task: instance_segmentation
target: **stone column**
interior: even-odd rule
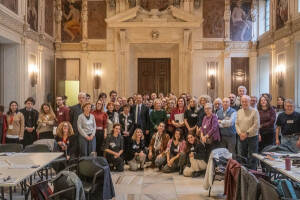
[[[87,50],[88,40],[88,11],[87,6],[88,0],[82,0],[82,10],[81,14],[82,24],[82,42],[81,40],[82,48],[83,50]]]
[[[225,40],[228,41],[230,40],[230,19],[231,15],[230,4],[230,0],[225,0],[225,10],[224,14],[225,28]]]
[[[60,50],[61,42],[61,29],[62,13],[62,9],[61,0],[56,0],[55,18],[55,42],[56,50]]]
[[[183,72],[181,73],[179,73],[179,78],[180,82],[179,87],[179,92],[189,92],[190,90],[190,83],[191,79],[189,78],[190,76],[189,69],[190,71],[190,56],[191,56],[189,47],[191,32],[191,30],[187,29],[185,29],[183,33],[183,44],[181,52],[182,61],[179,68],[179,72]]]
[[[254,43],[253,46],[250,51],[249,62],[249,66],[250,84],[250,88],[251,94],[249,95],[253,95],[258,97],[259,93],[259,79],[257,65],[257,58],[256,43]]]
[[[225,50],[224,53],[224,72],[223,76],[224,83],[223,85],[224,97],[228,96],[231,92],[231,61],[230,50]]]

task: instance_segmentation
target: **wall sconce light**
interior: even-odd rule
[[[101,63],[94,63],[94,89],[100,89],[101,80],[102,72],[101,67]]]
[[[38,69],[36,65],[34,64],[29,64],[29,74],[31,86],[34,87],[37,83],[38,73]]]
[[[208,88],[212,90],[216,89],[215,88],[216,79],[217,71],[217,67],[218,63],[216,62],[208,62],[207,65],[207,72]]]
[[[276,73],[276,82],[280,88],[281,87],[282,87],[284,82],[284,78],[285,66],[282,64],[281,64],[277,66],[275,71]]]

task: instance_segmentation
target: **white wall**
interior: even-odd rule
[[[265,93],[269,93],[270,91],[270,81],[269,76],[270,70],[269,55],[265,55],[258,58],[258,59],[259,83],[259,94]]]

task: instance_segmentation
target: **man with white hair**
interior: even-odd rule
[[[216,98],[213,103],[213,113],[215,113],[216,114],[221,108],[222,110],[222,100],[220,98]]]
[[[223,104],[222,109],[218,110],[217,114],[221,136],[221,146],[228,149],[230,153],[232,153],[234,158],[236,153],[236,151],[235,153],[236,141],[236,132],[235,127],[236,113],[235,109],[231,108],[230,105],[230,99],[228,98],[224,98],[222,102]]]
[[[252,155],[253,153],[257,153],[258,151],[258,133],[260,125],[260,123],[259,112],[255,109],[251,107],[250,106],[250,97],[244,94],[241,98],[241,102],[242,108],[237,112],[236,127],[237,134],[239,135],[238,146],[238,155],[244,157],[248,159],[248,164],[250,169],[256,169],[257,167],[257,161]]]
[[[241,98],[242,96],[247,94],[247,90],[246,87],[241,85],[241,86],[238,87],[238,94],[236,98],[235,105],[235,106],[240,107],[241,107]]]
[[[277,119],[276,124],[276,144],[278,145],[280,144],[279,137],[279,135],[280,131],[282,135],[281,139],[281,143],[287,145],[296,151],[299,151],[299,148],[297,148],[297,142],[299,138],[300,134],[300,113],[296,112],[295,110],[295,106],[293,100],[289,99],[286,99],[284,103],[285,112],[280,113]]]

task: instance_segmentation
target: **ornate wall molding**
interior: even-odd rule
[[[23,35],[23,31],[24,21],[23,23],[16,19],[12,17],[0,9],[0,24],[10,29],[11,30],[16,32],[22,35]]]

